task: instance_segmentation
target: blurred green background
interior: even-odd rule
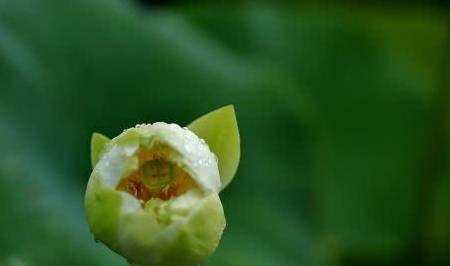
[[[0,266],[76,265],[125,266],[124,260],[93,240],[84,217],[83,204],[84,189],[90,174],[89,144],[91,133],[96,131],[112,137],[137,123],[163,121],[185,124],[202,114],[229,103],[235,105],[241,133],[242,158],[237,177],[221,195],[228,224],[219,248],[205,265],[269,266],[277,265],[335,266],[384,265],[450,265],[450,59],[448,6],[445,1],[349,2],[323,1],[319,3],[250,1],[177,1],[87,0],[71,1],[49,0],[0,0]]]

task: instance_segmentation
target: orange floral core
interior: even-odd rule
[[[177,165],[169,160],[169,158],[171,151],[167,146],[158,145],[151,149],[140,148],[138,152],[139,168],[128,176],[122,179],[117,186],[117,190],[124,191],[145,202],[153,198],[158,198],[164,200],[168,200],[181,194],[196,186],[189,174]]]

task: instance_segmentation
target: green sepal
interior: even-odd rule
[[[117,250],[117,237],[118,225],[122,200],[119,193],[114,190],[102,188],[94,181],[93,181],[85,196],[85,209],[87,218],[90,225],[91,232],[94,234],[96,240],[100,240],[109,246],[113,250]]]
[[[91,139],[91,162],[93,169],[105,151],[105,149],[110,140],[109,138],[99,133],[93,133]]]
[[[222,185],[221,189],[224,189],[232,180],[237,170],[240,159],[240,137],[234,107],[233,105],[227,105],[204,115],[195,120],[187,126],[188,128],[206,141],[212,151],[218,158],[219,171]]]
[[[226,224],[223,208],[218,194],[214,192],[199,200],[188,212],[187,217],[174,222],[167,227],[158,225],[156,218],[149,214],[141,213],[124,214],[122,217],[122,225],[121,240],[123,249],[118,252],[129,260],[130,266],[185,266],[198,265],[214,252],[218,245]],[[172,213],[172,217],[181,217],[185,215],[179,215]]]

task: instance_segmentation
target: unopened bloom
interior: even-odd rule
[[[86,190],[85,205],[88,221],[94,237],[128,260],[131,264],[142,266],[183,265],[193,265],[202,261],[216,249],[225,226],[224,211],[218,195],[223,186],[219,165],[220,159],[210,148],[206,142],[187,128],[183,128],[177,125],[159,122],[152,124],[143,124],[127,130],[112,140],[94,134],[92,155],[94,168]],[[212,147],[219,144],[211,132],[200,128],[217,120],[214,115],[231,112],[233,107],[225,107],[194,122],[193,130],[197,130],[212,142]],[[218,148],[219,157],[227,154]],[[228,172],[224,182],[229,182],[231,178]],[[237,164],[232,166],[234,172]],[[238,130],[225,127],[225,131],[229,129]]]

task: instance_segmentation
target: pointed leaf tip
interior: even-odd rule
[[[93,169],[97,162],[98,162],[105,151],[105,149],[110,140],[109,138],[99,133],[93,133],[91,139],[91,162]]]
[[[188,128],[200,137],[204,139],[210,147],[211,151],[215,153],[218,158],[219,170],[223,189],[231,182],[237,170],[240,159],[240,137],[234,107],[233,105],[227,105],[204,115],[198,118],[188,125]]]

